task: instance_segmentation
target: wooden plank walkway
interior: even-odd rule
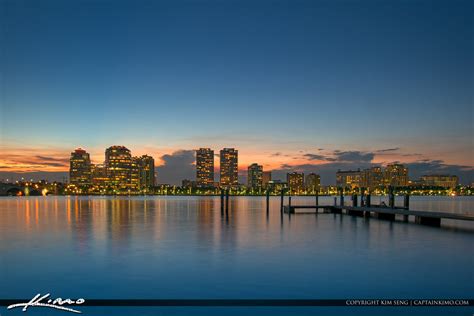
[[[415,223],[433,226],[440,226],[441,219],[445,219],[467,221],[474,221],[474,216],[465,214],[460,214],[444,212],[425,211],[413,210],[397,207],[399,208],[394,208],[379,206],[364,207],[328,205],[286,205],[282,208],[284,212],[290,214],[300,214],[317,213],[319,209],[323,209],[327,212],[342,214],[344,210],[349,215],[371,217],[373,213],[377,218],[382,219],[395,220],[395,215],[403,215],[404,222],[408,222],[408,216],[415,216]],[[302,209],[307,210],[302,212],[296,212],[297,209]],[[310,212],[306,211],[309,209],[313,209],[316,211]]]

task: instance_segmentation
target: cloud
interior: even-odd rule
[[[370,152],[365,153],[360,151],[340,151],[336,153],[335,154],[335,155],[337,159],[336,161],[345,162],[369,162],[373,160],[375,155],[374,153]]]
[[[64,164],[68,164],[69,162],[69,158],[57,158],[46,156],[38,155],[34,156],[39,160],[45,162],[59,162]]]
[[[157,182],[161,184],[167,184],[180,185],[183,179],[195,180],[195,152],[192,150],[180,150],[170,154],[162,155],[161,160],[163,161],[163,165],[156,167],[157,175]]]
[[[441,174],[458,175],[460,183],[465,184],[470,184],[474,182],[474,168],[470,166],[463,165],[447,164],[440,160],[435,160],[424,159],[414,162],[404,164],[408,167],[410,179],[419,179],[422,175],[437,174]]]
[[[325,161],[329,158],[323,155],[318,154],[314,154],[308,153],[309,154],[305,154],[302,156],[308,159],[308,160],[312,160]]]
[[[308,153],[303,155],[303,157],[310,161],[317,161],[338,162],[362,162],[360,163],[371,162],[374,158],[376,154],[372,152],[352,151],[346,151],[334,150],[333,152],[325,155],[321,154]]]
[[[374,152],[379,153],[392,152],[400,150],[400,148],[398,147],[394,147],[396,148],[390,148],[377,150]]]
[[[48,156],[40,155],[35,155],[27,156],[15,154],[11,154],[6,157],[8,159],[3,159],[0,161],[4,164],[3,169],[7,168],[11,169],[33,171],[42,171],[48,167],[52,167],[62,169],[68,168],[69,164],[69,158],[56,158]]]

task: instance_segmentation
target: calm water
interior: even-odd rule
[[[265,211],[265,197],[231,197],[229,216],[221,216],[219,198],[206,197],[49,197],[0,198],[0,298],[29,298],[40,292],[62,297],[113,298],[436,298],[474,298],[473,271],[474,225],[446,221],[440,228],[330,214],[302,214],[280,217],[278,197],[272,198],[269,216]],[[141,308],[130,309],[80,307],[85,315],[116,314],[173,314],[187,315],[192,311],[199,314],[232,314],[251,313],[268,314],[359,313],[399,312],[431,315],[449,312],[471,315],[473,308],[393,308],[346,309],[342,308]],[[411,208],[472,214],[474,210],[474,197],[411,197]],[[27,313],[36,315],[65,314],[48,310],[31,310]],[[314,198],[293,198],[293,204],[312,203]],[[22,314],[1,307],[0,315]],[[320,197],[320,203],[333,203],[333,197]]]

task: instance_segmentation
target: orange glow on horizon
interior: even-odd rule
[[[1,151],[0,160],[0,171],[20,173],[31,172],[68,172],[70,154],[75,148],[82,147],[90,154],[92,162],[96,164],[103,163],[105,149],[110,146],[90,147],[80,144],[80,146],[72,146],[68,149],[50,146],[39,147],[35,146],[30,147],[0,146]],[[316,173],[319,165],[322,165],[333,162],[328,160],[319,160],[309,159],[305,154],[313,152],[307,149],[300,150],[279,148],[279,150],[269,148],[268,144],[260,149],[255,146],[234,146],[239,152],[239,171],[244,172],[250,164],[255,163],[263,165],[264,170],[282,169],[282,165],[295,166],[296,171],[298,165],[314,165]],[[169,147],[157,147],[147,146],[135,147],[124,145],[131,150],[133,156],[148,154],[155,159],[155,166],[159,167],[164,164],[162,155],[170,155],[184,149]],[[406,163],[414,162],[428,156],[416,154],[411,155],[404,152],[375,154],[372,163],[385,165],[395,161]],[[473,162],[463,157],[454,160],[451,155],[444,160],[449,163],[472,166]],[[219,154],[221,147],[208,146],[215,151],[215,155]],[[215,168],[220,169],[219,157],[215,156]],[[430,159],[440,159],[444,158],[438,155]],[[331,157],[330,149],[325,155]],[[195,150],[202,146],[196,146],[190,150]],[[357,169],[357,162],[353,162],[354,166]]]

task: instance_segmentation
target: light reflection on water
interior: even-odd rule
[[[270,213],[265,213],[265,197],[231,197],[229,214],[221,214],[219,197],[57,197],[0,198],[0,278],[2,282],[0,298],[32,297],[37,292],[52,292],[60,296],[102,298],[367,298],[472,297],[474,293],[472,268],[473,262],[474,229],[471,223],[448,222],[440,228],[330,214],[302,214],[280,217],[280,197],[271,197]],[[469,197],[412,197],[410,205],[412,209],[465,213],[474,211],[474,199]],[[293,204],[312,204],[315,198],[293,198]],[[333,197],[320,197],[320,204],[333,204]]]

